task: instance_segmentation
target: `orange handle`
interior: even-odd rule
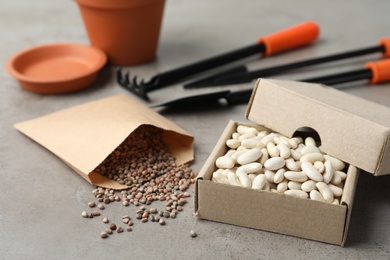
[[[374,62],[370,62],[365,65],[365,67],[371,69],[372,73],[372,77],[370,81],[370,83],[375,84],[380,82],[389,81],[390,81],[390,59],[386,59],[380,61]]]
[[[259,42],[265,44],[265,51],[264,55],[266,56],[289,49],[298,47],[309,43],[313,41],[318,37],[319,33],[319,29],[318,25],[314,22],[309,21],[309,22],[302,23],[275,33],[264,37],[259,38]]]
[[[383,45],[385,48],[385,52],[383,53],[383,57],[390,57],[390,38],[384,38],[380,40],[380,45]]]

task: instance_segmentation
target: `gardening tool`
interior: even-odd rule
[[[300,61],[284,65],[267,68],[253,71],[249,71],[245,65],[236,67],[230,70],[193,82],[188,83],[184,85],[185,89],[227,85],[251,82],[253,80],[261,77],[265,77],[277,74],[285,71],[304,67],[312,65],[340,60],[355,57],[366,55],[378,52],[382,52],[384,57],[390,57],[390,38],[381,39],[380,45],[352,51],[340,53],[322,57]]]
[[[386,81],[390,81],[390,59],[386,59],[380,61],[367,63],[364,69],[357,70],[331,75],[300,80],[300,81],[307,82],[318,83],[328,85],[332,85],[365,79],[369,79],[371,84],[374,84]],[[227,105],[236,105],[246,103],[249,101],[252,91],[252,89],[248,89],[235,92],[229,90],[181,98],[154,106],[155,107],[173,107],[178,108],[202,106],[206,103],[218,103],[221,99],[226,101]]]
[[[175,69],[162,73],[156,75],[147,81],[144,80],[138,81],[137,76],[130,78],[129,73],[123,74],[121,67],[117,72],[117,80],[119,84],[134,94],[146,100],[149,100],[147,93],[154,90],[176,83],[195,74],[203,72],[252,55],[260,53],[266,56],[279,52],[298,47],[309,43],[313,41],[318,37],[319,29],[316,23],[312,22],[305,22],[267,36],[259,38],[257,43],[229,52],[203,60]]]

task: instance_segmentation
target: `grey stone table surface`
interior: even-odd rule
[[[390,259],[390,176],[375,177],[363,172],[359,180],[347,242],[345,248],[304,239],[198,219],[193,214],[193,196],[178,217],[163,227],[150,224],[137,224],[132,232],[115,235],[105,240],[98,237],[103,226],[101,222],[81,218],[81,212],[87,209],[87,203],[93,199],[93,187],[55,156],[14,129],[13,124],[79,104],[120,93],[130,94],[116,84],[114,76],[115,68],[107,66],[102,70],[96,82],[86,89],[75,93],[64,95],[40,95],[25,91],[5,70],[5,64],[12,55],[24,49],[45,43],[68,42],[89,43],[76,2],[69,0],[37,0],[9,1],[1,0],[0,17],[0,60],[3,67],[0,71],[1,86],[0,91],[0,259],[230,259],[345,259]],[[256,58],[248,59],[247,63],[254,69],[342,51],[377,45],[380,38],[389,37],[390,17],[388,13],[390,4],[389,0],[363,1],[316,1],[302,0],[290,1],[222,0],[208,1],[204,0],[190,1],[168,0],[166,5],[157,58],[151,62],[126,68],[134,74],[145,77],[212,55],[250,44],[259,37],[303,21],[314,20],[321,26],[321,35],[316,44],[260,60]],[[199,171],[213,148],[219,136],[229,120],[245,121],[245,105],[221,109],[162,114],[195,136],[195,159],[191,166],[194,171]],[[361,68],[366,61],[381,59],[379,54],[372,55],[300,70],[275,77],[283,79],[296,79]],[[390,82],[373,87],[364,81],[345,85],[341,90],[386,106],[390,106]],[[176,97],[222,89],[183,91],[182,85],[178,84],[151,94],[153,105]],[[112,205],[105,214],[113,218],[135,210],[135,206],[126,208],[120,205]],[[253,87],[253,83],[232,86],[232,89]],[[189,236],[191,228],[199,234],[195,239]]]

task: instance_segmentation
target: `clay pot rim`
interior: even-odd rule
[[[147,5],[163,1],[166,1],[164,0],[74,0],[80,5],[97,8],[115,9],[126,8],[132,8],[134,7]]]

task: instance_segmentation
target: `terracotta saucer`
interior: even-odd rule
[[[86,87],[92,83],[96,78],[98,72],[105,64],[107,60],[106,54],[102,51],[94,47],[80,44],[70,43],[57,43],[55,44],[42,45],[21,52],[13,56],[8,62],[6,67],[9,73],[18,80],[21,86],[25,89],[36,93],[47,94],[57,94],[75,91]]]

